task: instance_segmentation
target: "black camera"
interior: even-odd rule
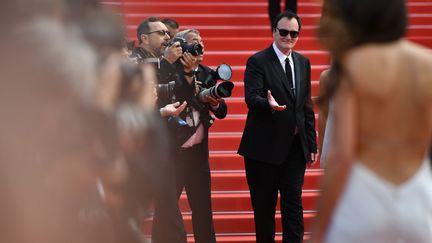
[[[177,37],[172,40],[172,43],[179,42],[183,53],[188,52],[195,56],[203,55],[204,52],[203,47],[201,44],[195,43],[191,44],[187,43],[185,39]]]
[[[156,86],[156,90],[158,98],[158,99],[167,100],[171,99],[174,95],[174,93],[175,81],[172,81],[166,84],[157,84]]]
[[[200,92],[198,96],[201,102],[206,102],[206,97],[210,96],[216,99],[221,98],[230,97],[232,94],[232,90],[234,86],[233,82],[228,81],[232,76],[232,71],[231,67],[227,64],[222,64],[217,67],[216,71],[211,69],[210,70],[210,75],[205,79],[207,80],[202,81],[202,85],[203,89]],[[226,82],[217,83],[218,80],[223,80]]]

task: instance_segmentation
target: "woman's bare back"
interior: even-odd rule
[[[430,143],[432,131],[432,55],[430,51],[405,40],[384,44],[370,44],[352,50],[346,59],[348,80],[353,83],[353,91],[355,95],[357,131],[357,135],[355,153],[361,162],[384,179],[394,184],[399,184],[409,179],[420,167]]]

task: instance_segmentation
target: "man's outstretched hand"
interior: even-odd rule
[[[270,90],[268,90],[267,94],[267,98],[270,106],[273,110],[277,111],[281,111],[286,109],[286,105],[279,105],[272,95]]]

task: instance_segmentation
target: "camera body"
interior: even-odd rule
[[[204,51],[203,47],[201,44],[195,43],[189,44],[191,43],[186,42],[186,39],[177,37],[172,40],[172,43],[179,42],[183,53],[187,52],[193,54],[191,55],[196,56],[203,55]]]
[[[175,81],[170,81],[169,83],[165,84],[157,84],[156,87],[156,91],[158,98],[159,99],[168,100],[173,99],[174,95]]]

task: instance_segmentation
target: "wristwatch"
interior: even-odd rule
[[[193,70],[189,72],[184,72],[185,77],[186,76],[193,77],[195,73]]]

